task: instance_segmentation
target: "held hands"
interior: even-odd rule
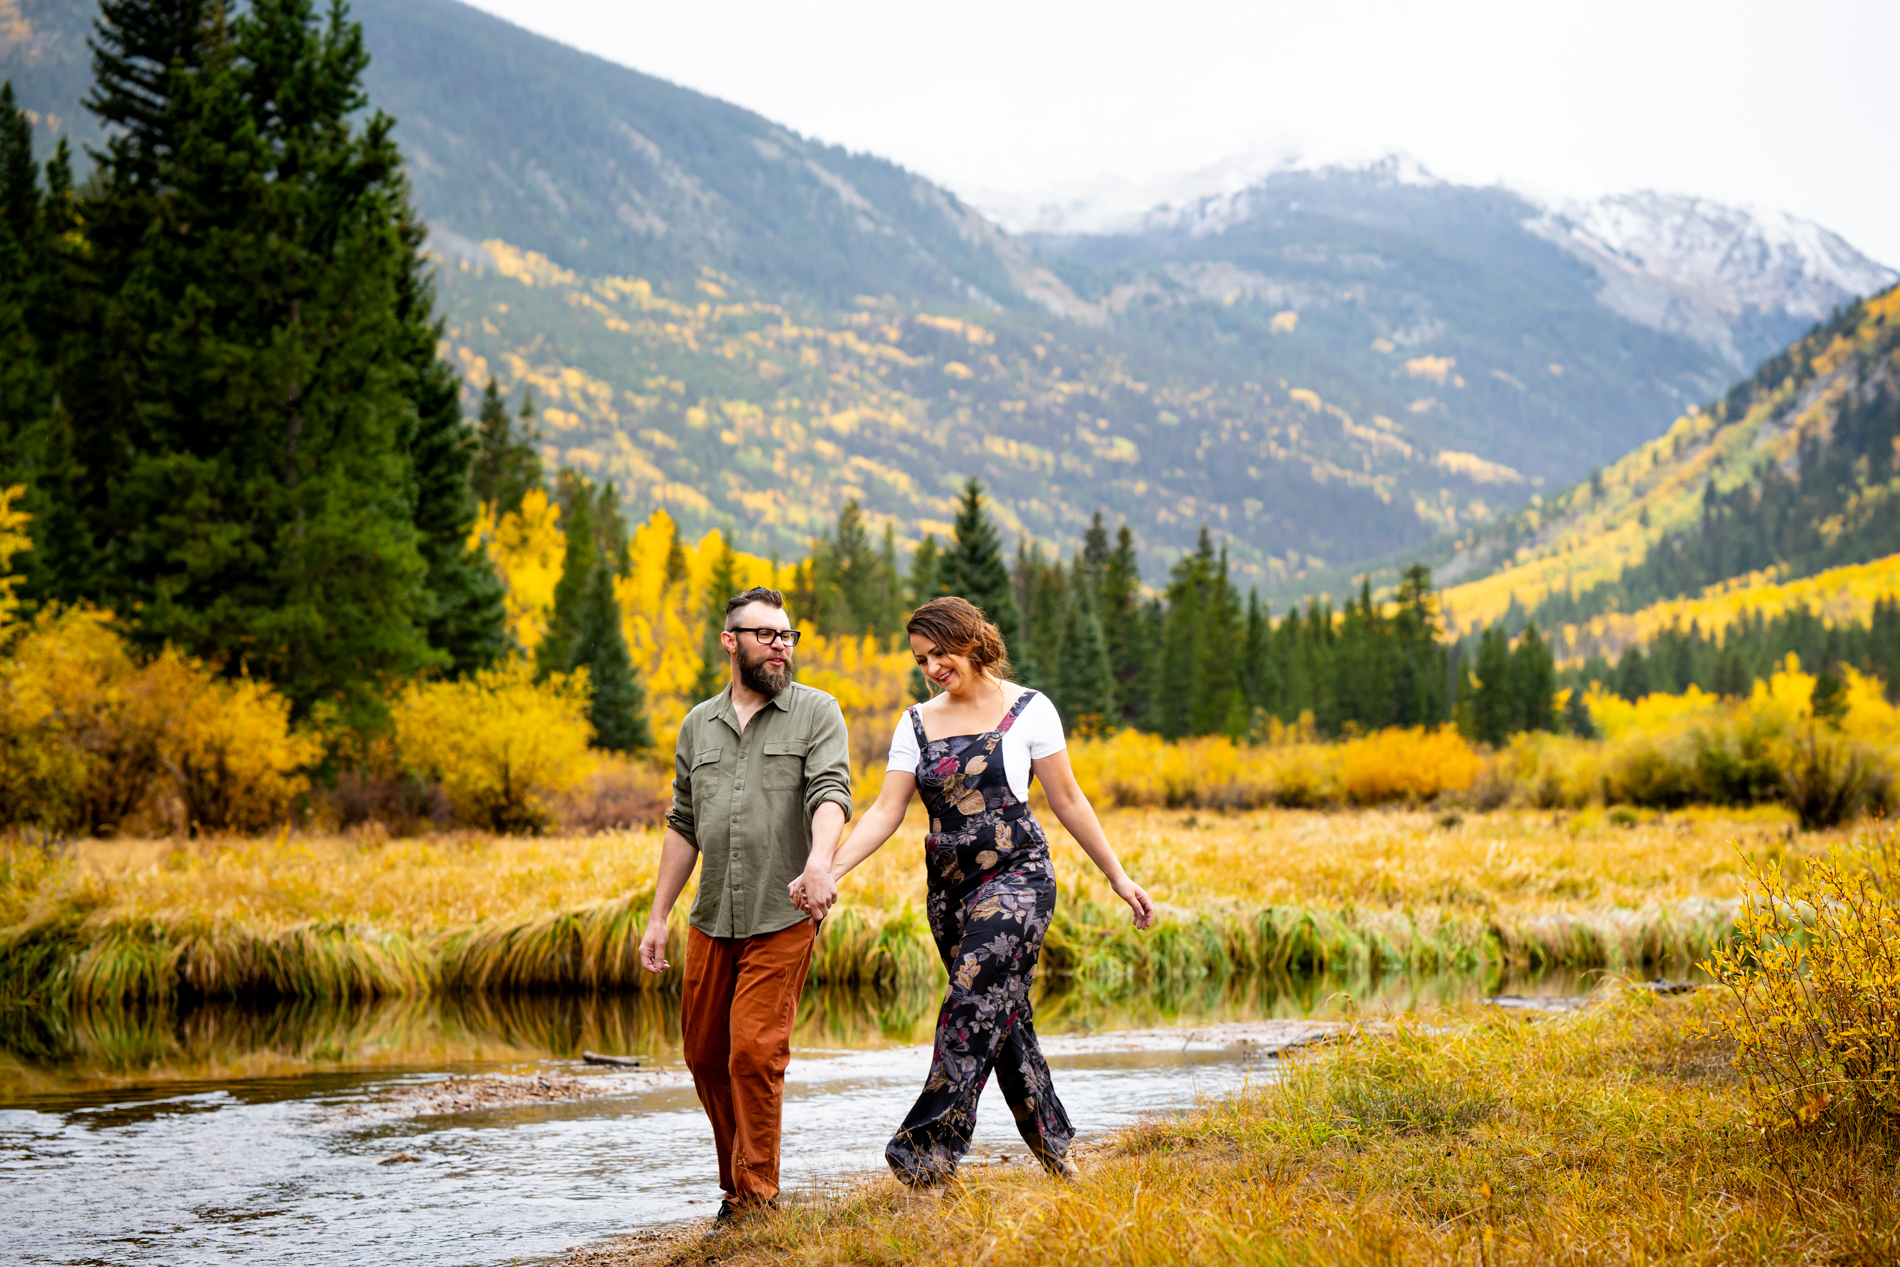
[[[838,896],[836,885],[828,870],[815,871],[809,868],[788,885],[788,894],[794,907],[810,916],[815,921],[822,921],[827,915]]]
[[[1131,907],[1136,928],[1145,931],[1153,922],[1155,910],[1153,901],[1141,887],[1125,875],[1113,885],[1114,893]]]

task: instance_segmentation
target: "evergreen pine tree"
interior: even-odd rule
[[[742,590],[736,555],[732,548],[729,534],[722,534],[721,551],[714,564],[704,597],[705,638],[701,653],[701,664],[695,681],[694,695],[697,700],[708,699],[722,690],[730,676],[730,663],[721,638],[724,627],[727,601]]]
[[[427,538],[448,533],[459,511],[436,497],[457,464],[452,441],[418,471],[414,446],[444,418],[417,419],[428,393],[417,372],[419,332],[431,324],[414,272],[416,239],[389,117],[364,109],[362,33],[338,11],[320,22],[310,0],[256,0],[234,19],[226,0],[105,0],[95,32],[95,110],[112,134],[86,199],[88,302],[79,319],[80,351],[62,357],[60,393],[71,414],[73,467],[84,474],[77,502],[102,565],[93,597],[127,616],[146,646],[167,643],[273,679],[300,710],[332,700],[349,720],[373,719],[384,683],[454,660],[430,645],[429,622],[444,612]]]
[[[561,519],[565,534],[565,550],[562,576],[556,585],[548,628],[537,654],[538,672],[543,675],[572,668],[582,619],[596,564],[602,562],[593,486],[585,476],[564,467],[555,478],[562,512]]]
[[[436,353],[444,328],[434,313],[433,265],[423,253],[426,229],[410,210],[400,227],[408,256],[398,297],[398,315],[408,339],[408,393],[414,405],[416,422],[407,447],[413,482],[417,544],[425,565],[426,604],[420,617],[431,649],[447,658],[450,671],[461,674],[493,665],[508,649],[504,585],[485,549],[472,540],[480,509],[469,482],[480,441],[461,414],[461,379]]]
[[[1534,623],[1527,623],[1516,648],[1512,652],[1510,669],[1514,728],[1521,731],[1549,731],[1554,728],[1553,703],[1555,676],[1552,658]]]
[[[479,449],[470,471],[470,486],[479,504],[496,507],[503,514],[515,512],[528,491],[542,486],[544,479],[540,458],[532,438],[516,427],[495,380],[491,376],[484,391],[478,419]]]
[[[1140,575],[1132,531],[1124,521],[1117,531],[1114,547],[1107,554],[1099,570],[1096,591],[1098,615],[1106,638],[1120,724],[1131,726],[1147,725],[1149,695],[1145,680],[1158,648],[1145,634],[1141,620]]]
[[[1480,637],[1475,673],[1477,679],[1471,701],[1471,721],[1472,737],[1480,742],[1496,746],[1508,741],[1513,720],[1514,704],[1509,641],[1501,622],[1487,626]]]
[[[1272,646],[1272,629],[1269,606],[1261,600],[1257,589],[1250,589],[1247,605],[1241,664],[1241,688],[1251,716],[1254,710],[1276,713],[1280,703],[1279,677]]]
[[[912,554],[905,586],[905,603],[910,610],[945,593],[942,565],[943,556],[933,534],[926,534]]]
[[[1055,702],[1066,726],[1071,730],[1097,734],[1109,726],[1115,716],[1113,687],[1106,642],[1096,611],[1090,585],[1077,583],[1070,586],[1064,613]]]
[[[622,626],[620,609],[614,590],[614,574],[607,554],[597,552],[587,581],[566,668],[570,672],[583,667],[588,671],[591,690],[590,717],[595,730],[595,747],[623,753],[652,746],[652,740],[644,709],[644,692],[633,669]]]
[[[1013,663],[1026,656],[1022,616],[1014,598],[1009,570],[1005,562],[997,531],[982,507],[983,493],[982,484],[973,477],[967,481],[954,523],[955,543],[943,556],[943,581],[945,592],[961,596],[978,608],[999,629]]]
[[[41,197],[38,170],[33,160],[30,128],[8,82],[0,83],[0,487],[34,482],[39,462],[43,427],[52,406],[53,381],[48,359],[31,329]]]
[[[1564,710],[1565,730],[1580,739],[1593,739],[1599,737],[1587,704],[1585,691],[1581,686],[1571,689]]]

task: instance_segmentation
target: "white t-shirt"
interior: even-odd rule
[[[1058,711],[1045,694],[1036,691],[1004,735],[1002,746],[1007,780],[1012,794],[1019,802],[1027,800],[1032,761],[1065,749],[1066,741]],[[914,725],[908,708],[899,717],[890,748],[887,770],[914,774],[921,758]]]

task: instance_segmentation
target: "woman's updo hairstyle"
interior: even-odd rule
[[[907,622],[907,633],[927,638],[942,652],[967,657],[977,671],[998,679],[1007,678],[1011,670],[1006,647],[997,626],[987,620],[981,610],[961,597],[945,596],[932,599],[915,609]]]

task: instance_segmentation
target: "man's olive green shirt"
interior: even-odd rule
[[[741,734],[730,688],[696,706],[683,721],[676,744],[674,800],[666,821],[699,849],[701,864],[698,892],[688,920],[695,929],[714,937],[751,937],[779,931],[807,918],[791,904],[787,886],[803,872],[811,847],[811,823],[818,806],[828,801],[839,804],[848,820],[852,809],[847,729],[837,700],[827,693],[795,683],[758,709]]]

